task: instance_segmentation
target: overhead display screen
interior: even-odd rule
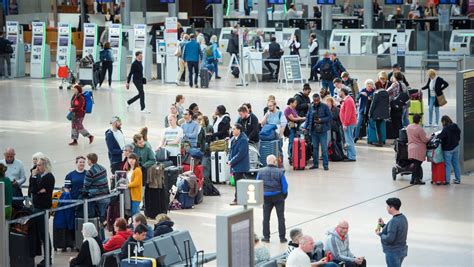
[[[272,4],[281,5],[285,4],[285,0],[267,0],[268,4]]]
[[[388,5],[403,5],[404,3],[404,1],[402,0],[385,0],[385,4]]]
[[[320,5],[335,5],[335,0],[317,0],[317,3]]]

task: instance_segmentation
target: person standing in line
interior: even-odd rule
[[[359,140],[360,130],[363,125],[367,125],[368,119],[368,112],[370,108],[375,90],[375,85],[373,80],[369,79],[365,81],[365,88],[363,88],[357,96],[358,101],[359,103],[358,107],[357,120],[357,125],[355,131],[354,138],[355,136],[354,142],[355,144]]]
[[[423,173],[422,164],[426,157],[426,150],[427,152],[426,144],[431,140],[426,134],[421,125],[420,127],[421,116],[416,113],[413,117],[413,123],[408,126],[406,130],[408,138],[408,158],[412,163],[411,170],[412,168],[412,176],[410,184],[417,184],[424,185],[423,178]]]
[[[339,95],[342,100],[342,103],[340,111],[340,117],[343,128],[345,142],[347,146],[347,159],[344,161],[349,161],[351,162],[356,161],[356,151],[354,143],[354,131],[357,124],[356,111],[355,104],[353,98],[349,95],[349,91],[343,87],[339,92]]]
[[[189,77],[189,85],[191,88],[195,85],[195,88],[199,88],[198,84],[199,68],[199,63],[203,56],[202,51],[200,45],[196,40],[195,34],[190,34],[190,41],[185,44],[184,49],[183,55],[183,59],[186,63],[188,67]],[[193,80],[193,72],[195,76]]]
[[[142,199],[142,170],[139,164],[139,159],[136,154],[132,153],[127,157],[129,169],[127,171],[127,180],[129,180],[128,187],[130,191],[131,205],[131,216],[133,216],[141,211],[139,207]]]
[[[309,45],[310,43],[309,50],[310,60],[311,62],[310,77],[308,81],[310,82],[315,81],[313,82],[317,82],[319,81],[317,73],[314,68],[318,62],[319,58],[319,44],[315,33],[310,34]]]
[[[73,146],[79,145],[78,144],[77,140],[80,134],[89,139],[89,144],[93,143],[94,137],[83,127],[83,122],[85,115],[85,99],[82,93],[83,91],[82,87],[77,84],[73,86],[74,94],[71,100],[71,104],[69,110],[72,114],[71,127],[71,136],[72,142],[68,145]]]
[[[125,139],[123,133],[121,129],[122,124],[121,120],[118,116],[114,116],[109,123],[113,126],[105,132],[105,138],[108,150],[108,156],[111,164],[110,168],[113,176],[117,170],[121,170],[122,160],[122,153],[125,146]]]
[[[0,183],[4,183],[4,195],[5,215],[5,219],[8,220],[11,218],[12,210],[13,189],[11,180],[5,175],[8,168],[5,164],[0,162]]]
[[[387,266],[388,267],[401,267],[404,259],[407,255],[408,249],[407,243],[408,223],[406,216],[399,211],[402,203],[399,198],[390,198],[386,200],[388,213],[394,217],[386,224],[382,218],[378,218],[378,226],[375,232],[380,238]]]
[[[266,160],[267,166],[259,171],[256,180],[262,180],[264,185],[263,224],[263,235],[262,242],[270,243],[270,217],[274,206],[276,210],[278,219],[278,227],[280,243],[285,243],[289,241],[286,238],[286,231],[284,211],[285,209],[285,200],[288,194],[288,184],[285,175],[284,170],[278,168],[278,161],[275,155],[269,155]]]
[[[313,165],[310,169],[319,169],[319,145],[321,145],[321,149],[323,158],[323,166],[325,171],[329,171],[328,146],[328,136],[327,132],[331,129],[330,124],[332,120],[332,114],[327,105],[321,102],[320,96],[316,92],[313,96],[313,103],[310,108],[306,117],[307,118],[302,128],[310,133],[312,141],[313,149]]]
[[[138,93],[137,95],[127,101],[127,109],[129,109],[131,104],[135,102],[138,98],[140,101],[141,113],[149,113],[151,112],[145,109],[145,101],[144,84],[146,84],[146,80],[143,75],[143,64],[142,66],[143,55],[141,51],[137,51],[135,54],[135,60],[132,64],[129,74],[127,78],[126,89],[129,90],[130,86],[130,82],[133,76],[133,83],[137,89]]]
[[[109,42],[105,42],[103,50],[100,53],[100,59],[102,67],[101,71],[99,87],[101,87],[104,80],[105,80],[105,75],[107,71],[108,73],[108,80],[109,88],[111,88],[112,78],[113,66],[113,62],[114,60],[110,44]]]
[[[230,166],[236,185],[235,188],[234,200],[229,205],[237,205],[237,184],[238,180],[244,179],[244,174],[248,172],[250,168],[249,149],[248,137],[243,131],[243,125],[236,123],[232,129],[232,134],[233,136],[230,141],[231,144],[228,165]]]
[[[184,112],[184,119],[185,121],[181,126],[183,133],[183,139],[189,141],[192,147],[194,148],[198,147],[198,140],[199,134],[201,130],[199,123],[194,120],[193,119],[194,114],[193,113],[190,109],[186,109]]]
[[[461,184],[461,174],[459,160],[459,146],[461,131],[456,123],[453,122],[449,116],[445,115],[441,118],[441,122],[443,126],[443,130],[441,132],[437,137],[441,140],[441,144],[444,158],[445,162],[446,178],[445,184],[448,185],[451,180],[451,164],[454,171],[455,177],[454,184]]]
[[[175,104],[174,104],[177,110],[177,119],[178,121],[184,117],[184,113],[185,107],[184,108],[185,97],[181,94],[177,95],[176,94],[175,100]]]
[[[382,130],[383,122],[389,118],[390,118],[389,93],[383,88],[378,88],[375,92],[373,96],[373,100],[370,106],[369,111],[369,126],[373,125],[375,122],[375,126],[377,135],[377,143],[371,143],[367,138],[368,144],[373,144],[376,146],[382,147],[385,141],[383,139]]]
[[[13,52],[11,48],[12,43],[9,40],[5,38],[4,33],[5,32],[0,31],[0,79],[5,79],[3,78],[11,79],[11,62],[10,57]],[[6,75],[5,70],[5,65],[6,63],[8,76]]]
[[[179,63],[179,70],[176,79],[176,85],[180,86],[182,85],[181,82],[183,75],[184,73],[185,75],[187,65],[183,58],[184,48],[186,44],[190,39],[190,38],[188,34],[183,34],[183,37],[179,44],[178,49],[178,51],[174,54],[177,55],[178,55]]]
[[[160,144],[160,146],[155,150],[165,149],[169,154],[169,160],[173,161],[174,166],[178,166],[178,157],[181,153],[181,143],[184,136],[183,129],[179,126],[177,124],[176,116],[172,115],[169,115],[168,118],[169,123],[169,127],[165,128]]]
[[[64,185],[64,189],[65,191],[70,193],[71,199],[79,199],[81,195],[81,191],[83,188],[84,181],[86,176],[85,163],[86,165],[86,158],[83,156],[78,156],[75,160],[76,165],[76,169],[70,172],[66,175]]]
[[[449,85],[444,79],[438,76],[434,69],[430,69],[427,73],[429,78],[425,86],[420,89],[424,90],[428,89],[428,94],[429,116],[429,122],[428,127],[435,126],[433,127],[438,127],[439,117],[440,119],[440,114],[439,110],[440,106],[437,97],[443,95],[443,90],[447,88]],[[435,120],[433,125],[433,112],[435,112]]]
[[[0,162],[6,166],[6,174],[5,176],[9,178],[13,187],[13,191],[12,192],[14,197],[23,197],[23,192],[22,194],[21,186],[25,183],[26,179],[26,175],[25,170],[23,163],[19,160],[15,158],[16,154],[14,148],[7,148],[4,153],[4,160],[1,160]],[[13,206],[23,206],[23,201],[13,201]]]
[[[248,108],[244,105],[243,105],[238,109],[239,117],[236,122],[240,124],[243,126],[244,132],[247,136],[249,138],[249,142],[253,144],[258,148],[259,148],[260,138],[259,136],[260,126],[258,119],[254,114],[249,112]]]
[[[93,198],[102,196],[110,194],[109,188],[106,169],[98,163],[98,157],[96,153],[91,153],[86,156],[88,164],[90,168],[86,173],[84,183],[84,190],[87,194],[89,198]],[[103,199],[96,202],[89,203],[89,215],[94,214],[91,217],[95,215],[96,207],[99,213],[97,217],[100,217],[100,223],[106,222],[107,207],[109,203],[109,199]]]
[[[288,157],[290,165],[294,164],[293,163],[293,141],[296,136],[297,138],[298,125],[302,123],[302,122],[307,118],[298,116],[298,114],[296,110],[297,102],[295,98],[289,98],[287,102],[287,107],[284,111],[284,115],[285,115],[287,122],[287,126],[285,127],[288,127],[290,132],[288,138]]]

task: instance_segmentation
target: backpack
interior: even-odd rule
[[[5,46],[4,51],[6,54],[13,54],[14,50],[12,46],[8,41]]]
[[[340,161],[344,160],[344,156],[343,152],[336,142],[334,140],[329,143],[328,150],[329,159],[332,161],[337,162],[335,161]]]
[[[406,92],[402,91],[390,104],[392,110],[397,111],[402,111],[404,107],[410,99],[409,95]]]
[[[203,192],[204,196],[220,196],[220,192],[219,191],[212,183],[209,177],[205,177],[204,179],[203,188]]]
[[[92,110],[94,102],[93,95],[92,91],[85,91],[83,92],[83,96],[85,100],[85,102],[84,109],[86,113],[92,113]]]
[[[333,74],[332,64],[329,62],[325,62],[320,69],[321,79],[324,80],[328,80],[332,81],[334,77]]]
[[[207,46],[205,49],[205,54],[207,59],[212,60],[210,59],[214,59],[213,47],[211,46]]]

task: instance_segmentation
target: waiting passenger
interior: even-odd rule
[[[382,71],[378,73],[378,78],[376,82],[375,83],[375,88],[378,89],[382,88],[387,90],[389,82],[388,81],[388,76],[386,72],[384,71]]]
[[[168,120],[170,126],[164,130],[160,145],[156,150],[165,149],[169,154],[169,158],[173,163],[176,167],[178,162],[177,158],[180,153],[181,143],[183,136],[183,129],[177,125],[176,116],[172,115],[169,115]],[[153,164],[149,165],[152,166]]]
[[[367,125],[369,111],[372,101],[375,90],[375,85],[373,80],[369,79],[365,81],[365,88],[363,88],[357,96],[358,102],[357,125],[354,136],[355,138],[355,144],[360,136],[360,130],[363,125]]]
[[[372,103],[369,110],[369,127],[376,128],[377,142],[369,139],[367,140],[368,144],[373,144],[377,146],[382,147],[385,141],[385,139],[382,133],[382,127],[384,127],[384,121],[390,118],[389,94],[387,92],[384,88],[380,88],[375,91]]]
[[[11,218],[12,210],[12,198],[13,200],[12,193],[12,184],[9,178],[5,176],[6,170],[7,172],[7,167],[2,163],[0,163],[0,183],[4,183],[4,195],[5,215],[5,219],[9,220]]]
[[[229,130],[231,126],[230,123],[231,120],[229,115],[226,111],[226,107],[222,105],[218,105],[215,112],[213,115],[213,131],[212,133],[208,133],[207,136],[210,136],[210,140],[212,141],[219,140],[223,140],[229,137]]]
[[[426,157],[426,152],[427,150],[426,145],[430,139],[426,134],[422,127],[419,125],[421,120],[420,115],[416,114],[413,117],[413,123],[407,127],[408,143],[408,159],[412,161],[412,176],[410,184],[418,184],[422,185],[426,183],[422,181],[423,175],[422,164]]]
[[[243,132],[246,134],[249,139],[249,143],[252,143],[259,147],[259,141],[260,143],[259,135],[260,125],[258,119],[254,114],[249,112],[248,108],[246,106],[242,105],[238,110],[239,117],[237,121],[237,123],[241,124],[243,128]]]
[[[152,228],[147,224],[147,221],[144,215],[140,213],[137,213],[133,218],[133,229],[136,229],[138,225],[144,225],[147,230],[145,241],[146,240],[153,238],[154,232]]]
[[[74,258],[70,258],[70,266],[73,267],[81,266],[82,267],[92,267],[97,266],[100,262],[102,253],[105,251],[100,240],[98,236],[98,232],[93,223],[88,223],[83,224],[82,232],[84,239],[82,244],[78,255]]]
[[[303,235],[302,229],[300,228],[295,228],[291,230],[290,231],[289,236],[290,234],[290,239],[286,252],[286,257],[288,257],[293,250],[299,247],[299,240]]]
[[[312,263],[308,254],[313,252],[314,246],[314,241],[312,237],[304,235],[299,240],[299,247],[291,252],[288,257],[286,263],[286,267],[316,266],[332,267],[337,265],[333,263],[328,263],[326,257],[320,260]]]
[[[133,232],[129,229],[127,227],[127,223],[125,219],[123,218],[117,218],[115,221],[113,226],[114,228],[115,235],[114,235],[103,244],[104,251],[107,252],[115,250],[120,249],[122,246],[127,240],[129,238],[133,235]]]
[[[177,117],[178,120],[182,118],[183,115],[182,114],[180,115],[176,104],[171,104],[169,108],[169,113],[166,115],[164,119],[165,123],[165,128],[168,127],[169,127],[168,117],[169,115],[173,115]]]
[[[270,254],[269,250],[265,247],[260,245],[259,239],[257,235],[255,233],[254,235],[254,246],[255,250],[254,251],[255,259],[254,261],[255,265],[269,260],[270,258]]]
[[[343,72],[341,75],[341,79],[344,85],[350,88],[351,96],[352,96],[355,101],[356,99],[356,98],[359,93],[359,87],[356,79],[351,78],[348,72]]]
[[[366,260],[362,257],[358,257],[354,256],[349,247],[349,238],[348,234],[349,226],[348,222],[343,220],[336,227],[336,228],[327,232],[327,239],[325,249],[326,253],[330,251],[333,257],[332,262],[339,264],[344,261],[346,267],[366,267]]]
[[[348,157],[347,161],[356,161],[356,151],[354,143],[354,131],[357,124],[356,111],[356,106],[352,97],[349,96],[349,91],[344,88],[340,90],[339,95],[342,101],[342,104],[340,110],[340,117],[343,128],[345,142],[347,147],[347,157]]]
[[[193,119],[193,113],[190,109],[186,109],[184,112],[184,119],[185,121],[181,126],[185,140],[189,141],[192,147],[197,147],[198,136],[200,131],[200,127],[198,123],[194,120]]]
[[[451,180],[451,166],[454,171],[455,177],[454,184],[461,184],[461,174],[459,160],[459,147],[460,137],[461,131],[456,123],[453,122],[449,116],[446,115],[441,118],[443,128],[442,132],[437,136],[441,141],[442,150],[445,162],[446,174],[446,180],[445,185],[449,184]]]
[[[338,58],[336,53],[331,53],[330,56],[330,58],[333,63],[333,67],[336,74],[336,77],[341,77],[341,76],[343,72],[347,72]]]
[[[165,234],[170,233],[174,231],[173,229],[174,223],[166,214],[159,214],[156,218],[157,222],[154,227],[154,236],[160,236]]]
[[[3,163],[7,167],[6,171],[6,175],[10,180],[13,186],[12,190],[13,197],[23,197],[21,186],[26,182],[26,176],[25,169],[23,163],[19,159],[15,158],[16,154],[14,148],[7,148],[4,153],[4,160],[1,160],[0,163]],[[13,206],[19,207],[23,206],[23,201],[14,201]]]
[[[144,247],[142,242],[149,238],[147,238],[148,230],[146,226],[141,224],[136,226],[133,232],[133,235],[129,237],[121,247],[120,259],[124,259],[128,258],[130,251],[130,256],[134,256],[143,257]]]
[[[71,199],[79,199],[80,197],[81,191],[83,188],[84,183],[86,175],[85,166],[86,162],[86,158],[82,156],[78,156],[75,161],[76,165],[76,170],[72,171],[66,175],[65,179],[65,183],[64,187],[67,192],[70,192]]]
[[[93,198],[102,196],[110,194],[108,183],[107,174],[107,170],[102,166],[98,162],[98,157],[96,153],[91,153],[87,155],[87,162],[90,167],[90,169],[86,172],[86,176],[84,182],[84,189],[87,195],[87,198]],[[109,203],[109,199],[107,198],[89,204],[89,212],[93,212],[97,206],[101,223],[106,221],[106,217],[107,209]]]
[[[127,180],[129,181],[128,188],[130,190],[131,208],[131,215],[133,216],[141,211],[139,208],[142,198],[142,186],[143,188],[142,179],[143,175],[142,174],[142,170],[139,165],[139,157],[133,153],[127,156],[129,169],[127,171]]]

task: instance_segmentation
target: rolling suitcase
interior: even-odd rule
[[[227,156],[226,152],[220,151],[222,152],[212,152],[211,155],[211,179],[213,183],[223,183],[227,181],[230,175],[230,169],[228,164],[227,166]]]
[[[10,232],[9,237],[9,245],[10,267],[30,267],[35,266],[35,262],[34,257],[31,257],[29,252],[30,248],[30,241],[27,235],[16,233]]]
[[[422,101],[418,100],[411,100],[410,103],[409,110],[408,108],[409,118],[409,122],[412,123],[413,123],[413,117],[416,113],[417,114],[421,116],[421,120],[420,124],[423,125],[423,105]]]
[[[369,119],[367,130],[367,143],[370,144],[375,144],[379,142],[378,138],[376,125],[376,121],[372,119]],[[385,144],[386,138],[386,122],[384,121],[382,121],[381,128],[380,126],[381,130],[382,143]]]
[[[266,160],[269,155],[274,155],[276,156],[278,160],[278,164],[281,169],[282,165],[282,159],[279,147],[279,140],[267,141],[260,140],[260,148],[259,152],[260,156],[260,162],[264,167],[267,166]]]
[[[138,257],[138,253],[139,252],[135,251],[135,256],[131,258],[131,251],[130,246],[129,244],[128,251],[128,258],[126,259],[121,260],[120,265],[120,267],[157,267],[156,259],[152,258],[144,257]]]
[[[200,80],[201,88],[209,88],[210,76],[209,70],[206,68],[204,67],[200,69]]]
[[[174,184],[175,186],[176,184],[176,182],[179,175],[183,172],[183,168],[182,166],[178,167],[174,166],[169,167],[165,168],[165,180],[166,190],[170,190]]]
[[[446,182],[446,173],[444,161],[440,163],[432,163],[432,179],[431,183],[441,184]]]
[[[292,154],[293,169],[296,170],[304,170],[306,166],[306,143],[303,135],[303,137],[301,138],[297,138],[295,137],[293,141]]]

